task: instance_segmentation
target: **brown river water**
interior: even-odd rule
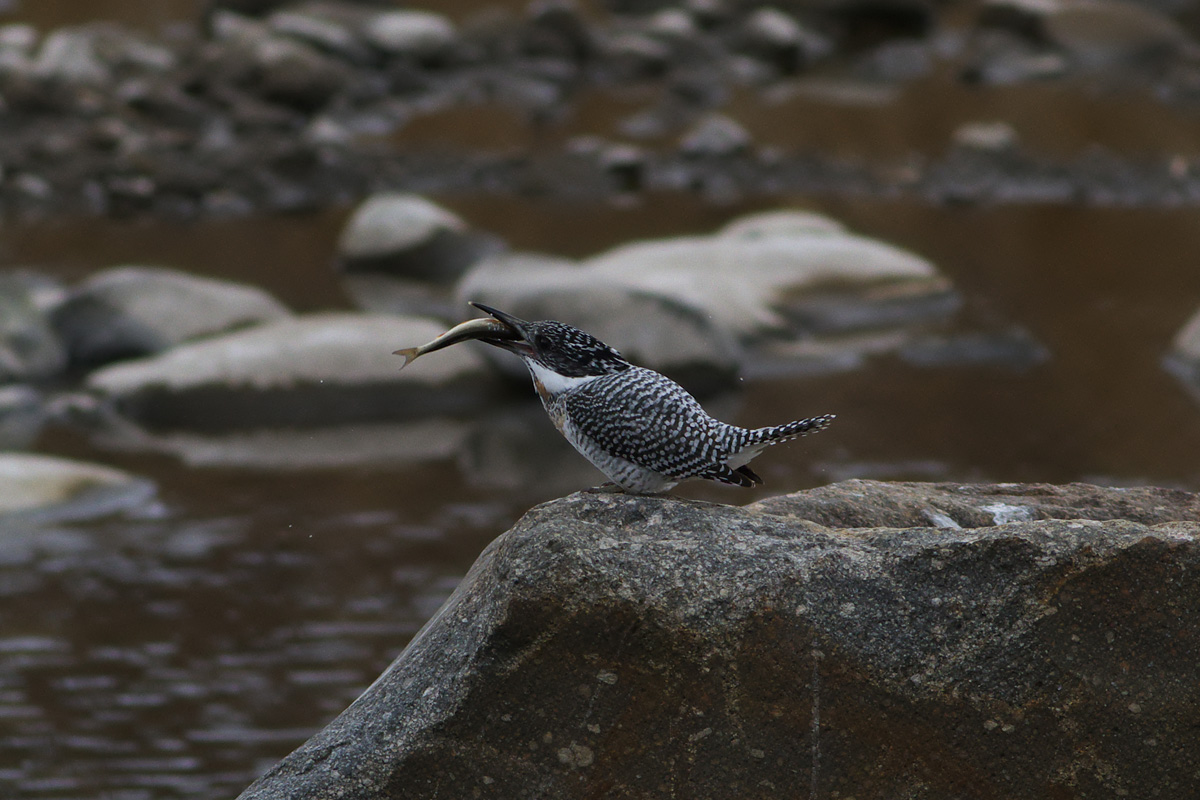
[[[130,516],[37,531],[0,530],[0,797],[127,800],[229,798],[350,703],[394,657],[455,586],[481,549],[533,504],[558,496],[559,488],[533,484],[513,489],[470,480],[450,461],[403,468],[354,468],[288,473],[186,468],[167,458],[99,451],[74,434],[58,431],[44,435],[36,450],[106,463],[151,477],[159,484],[158,501]],[[883,357],[855,370],[750,381],[733,397],[718,401],[730,421],[759,425],[832,410],[840,418],[828,432],[770,452],[754,463],[767,488],[753,491],[689,485],[684,496],[735,504],[850,477],[923,480],[1149,483],[1200,490],[1200,406],[1159,365],[1172,337],[1200,304],[1200,209],[1111,209],[1050,206],[932,207],[913,200],[777,196],[715,207],[694,197],[650,196],[630,206],[588,205],[508,197],[435,197],[476,226],[502,236],[512,247],[580,257],[640,237],[707,232],[748,211],[792,206],[828,213],[853,229],[928,256],[955,283],[972,313],[1020,324],[1051,354],[1032,367],[926,366]],[[330,265],[346,209],[311,215],[184,223],[84,220],[5,223],[0,241],[0,266],[31,265],[71,280],[119,262],[162,264],[263,285],[297,310],[350,307]],[[1196,119],[1165,113],[1145,100],[1083,102],[1067,131],[1055,129],[1057,108],[1040,134],[1047,149],[1100,139],[1121,150],[1200,151]],[[28,0],[5,16],[49,27],[105,17],[154,26],[189,17],[196,2]],[[874,144],[889,156],[909,146],[934,150],[946,130],[936,118],[920,136],[876,109]],[[994,94],[1004,113],[1045,102],[1041,89]],[[968,119],[988,106],[964,92],[944,114]],[[837,140],[818,120],[804,136]],[[1107,126],[1100,110],[1127,102]],[[462,120],[453,117],[441,131],[452,140]],[[916,102],[907,119],[933,113]],[[1145,111],[1140,128],[1129,109]]]

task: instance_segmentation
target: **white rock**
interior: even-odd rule
[[[482,367],[481,358],[468,348],[454,347],[423,359],[401,372],[401,360],[391,353],[397,348],[423,344],[444,332],[444,326],[434,320],[336,312],[328,312],[294,317],[178,347],[155,357],[116,364],[91,374],[86,386],[112,396],[153,387],[178,392],[213,386],[263,391],[294,388],[301,385],[358,386],[376,383],[443,383]]]
[[[1200,311],[1197,311],[1179,332],[1173,340],[1172,349],[1175,354],[1188,360],[1193,361],[1200,365]]]
[[[417,195],[409,194],[386,193],[373,196],[360,205],[349,220],[338,241],[338,252],[343,258],[356,259],[378,258],[422,244],[438,233],[444,231],[460,232],[466,230],[466,224],[453,213]]]
[[[824,231],[810,235],[798,234],[759,235],[754,237],[702,236],[640,242],[618,247],[585,263],[595,280],[673,297],[718,319],[724,328],[743,338],[786,327],[777,310],[790,295],[834,284],[867,286],[884,282],[937,280],[937,273],[932,264],[921,257],[885,243],[847,233]]]
[[[55,31],[44,40],[32,67],[33,74],[39,78],[55,79],[70,83],[97,85],[104,84],[112,79],[111,71],[96,52],[95,37],[88,31],[68,28]]]
[[[87,362],[99,362],[121,357],[154,353],[193,339],[289,316],[291,312],[280,302],[265,291],[248,285],[202,277],[160,267],[125,266],[104,270],[80,284],[54,313],[55,325],[75,360]]]
[[[353,213],[339,239],[338,246],[339,259],[346,268],[384,271],[399,277],[445,284],[451,283],[480,259],[500,249],[497,241],[488,235],[471,230],[458,216],[417,195],[397,193],[382,193],[369,198]]]
[[[765,236],[788,235],[841,235],[846,233],[845,226],[835,219],[813,212],[787,209],[750,214],[731,221],[717,232],[718,236],[732,238],[753,238]]]
[[[0,453],[0,515],[20,514],[24,516],[33,513],[58,520],[105,515],[143,503],[153,494],[153,486],[148,481],[109,467],[47,456],[21,453]]]
[[[403,56],[422,57],[434,54],[455,42],[457,34],[454,24],[445,16],[430,12],[406,10],[388,12],[377,15],[367,22],[363,31],[364,38],[373,46],[386,53]]]

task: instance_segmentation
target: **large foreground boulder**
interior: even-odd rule
[[[670,499],[582,493],[536,508],[484,552],[460,586],[392,666],[341,716],[245,791],[244,800],[431,798],[776,798],[785,797],[950,798],[1184,796],[1193,793],[1200,749],[1197,613],[1200,603],[1200,497],[1180,491],[1010,484],[995,486],[892,484],[853,481],[737,508]]]

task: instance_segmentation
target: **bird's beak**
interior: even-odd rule
[[[526,354],[532,354],[534,349],[532,344],[525,336],[528,322],[505,312],[477,302],[469,301],[470,305],[488,314],[509,327],[518,334],[518,338],[512,339],[494,339],[483,337],[481,341],[510,351],[519,355]]]

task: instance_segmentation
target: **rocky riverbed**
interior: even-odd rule
[[[212,2],[201,25],[174,25],[167,35],[102,23],[44,32],[20,23],[0,28],[0,90],[5,100],[0,139],[0,210],[26,215],[85,213],[186,217],[319,208],[379,190],[523,193],[595,199],[658,191],[699,192],[718,201],[770,193],[908,194],[936,202],[1020,201],[1150,205],[1193,204],[1200,196],[1196,148],[1183,144],[1200,88],[1195,42],[1185,26],[1151,4],[990,2],[941,5],[902,1],[878,8],[851,3],[597,3],[595,8],[557,0],[453,19],[440,13],[334,0],[302,0],[283,3]],[[1125,114],[1152,97],[1168,112],[1145,117],[1140,139],[1088,146],[1089,133],[1066,120],[1095,115],[1095,102]],[[971,93],[1026,87],[1051,126],[1024,119],[1021,103],[995,119],[970,117]],[[429,119],[485,119],[488,136],[428,140],[419,132]],[[866,131],[925,126],[921,140],[883,158]],[[1169,153],[1148,149],[1166,125],[1178,145]],[[929,99],[909,109],[902,98],[917,92]],[[867,129],[844,124],[865,114],[874,120]]]

